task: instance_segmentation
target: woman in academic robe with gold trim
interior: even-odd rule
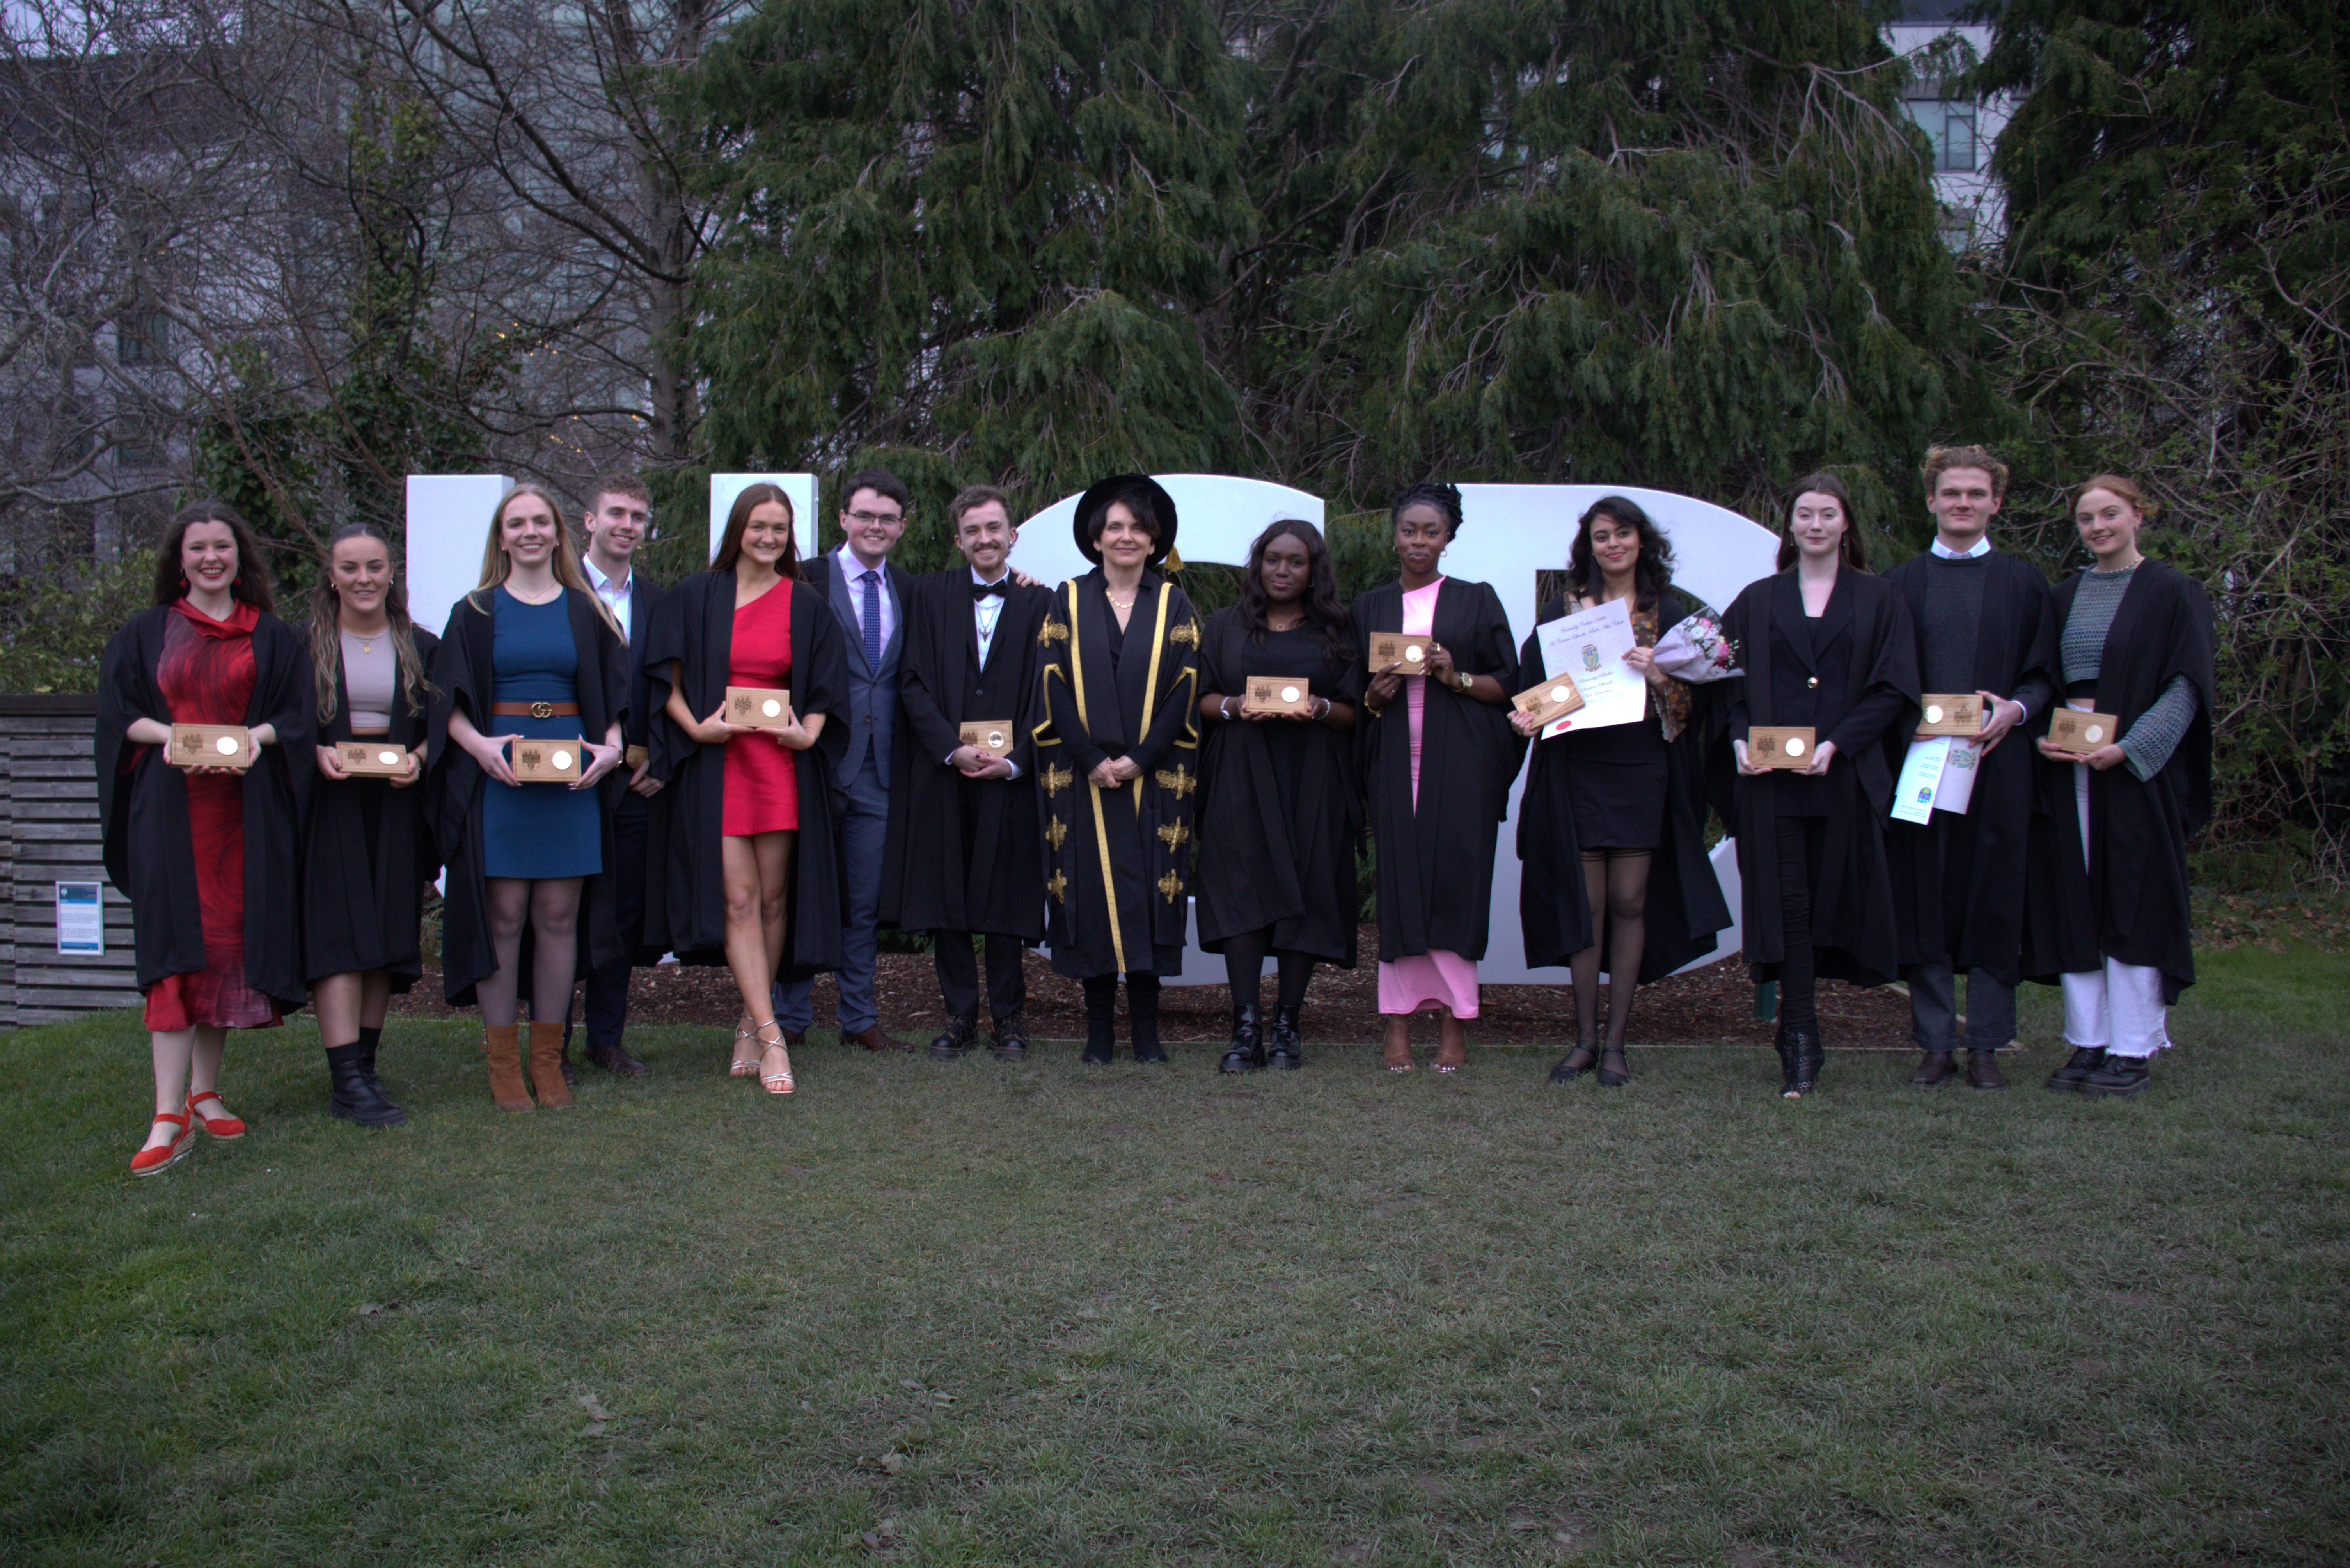
[[[1180,970],[1186,927],[1190,841],[1198,776],[1196,706],[1200,628],[1186,594],[1151,569],[1171,555],[1177,532],[1177,510],[1165,490],[1146,475],[1126,474],[1099,482],[1079,498],[1075,539],[1096,570],[1059,587],[1042,630],[1045,722],[1036,732],[1036,768],[1045,794],[1049,864],[1047,938],[1054,971],[1083,981],[1087,1010],[1087,1063],[1110,1061],[1118,976],[1127,976],[1134,1056],[1143,1063],[1167,1060],[1158,1038],[1159,974]]]

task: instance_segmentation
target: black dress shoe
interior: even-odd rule
[[[1598,1064],[1598,1052],[1595,1046],[1579,1044],[1555,1064],[1547,1077],[1551,1085],[1565,1085],[1575,1077],[1592,1071]]]
[[[2082,1078],[2078,1092],[2085,1095],[2109,1097],[2131,1097],[2142,1091],[2149,1081],[2149,1058],[2121,1056],[2108,1053],[2100,1065]]]
[[[1922,1063],[1907,1081],[1910,1086],[1928,1087],[1937,1086],[1956,1075],[1957,1070],[1952,1051],[1926,1051]]]
[[[1596,1081],[1601,1087],[1620,1087],[1629,1084],[1628,1062],[1626,1048],[1620,1047],[1607,1047],[1602,1054]],[[1609,1057],[1614,1058],[1617,1065],[1612,1068],[1606,1064]]]
[[[589,1064],[614,1075],[638,1077],[649,1075],[650,1068],[629,1053],[623,1044],[616,1043],[609,1045],[588,1045],[583,1054]]]
[[[1244,1074],[1257,1071],[1266,1064],[1260,1029],[1258,1006],[1253,1004],[1233,1008],[1230,1046],[1220,1064],[1220,1072],[1226,1074]]]
[[[1024,1061],[1027,1048],[1024,1021],[1021,1014],[1016,1013],[1006,1019],[992,1019],[991,1054],[1000,1061]]]
[[[948,1030],[935,1038],[930,1044],[929,1054],[933,1060],[956,1060],[962,1056],[971,1044],[975,1030],[976,1023],[974,1014],[950,1018]]]
[[[1969,1049],[1966,1069],[1967,1081],[1971,1087],[1981,1090],[2003,1090],[2009,1086],[1997,1065],[1995,1050]]]
[[[2049,1075],[2043,1085],[2048,1089],[2062,1092],[2078,1092],[2085,1079],[2104,1063],[2106,1053],[2102,1047],[2080,1047],[2074,1050],[2065,1064]]]

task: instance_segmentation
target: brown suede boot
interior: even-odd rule
[[[540,1023],[534,1021],[530,1026],[528,1056],[532,1085],[541,1106],[547,1108],[567,1108],[574,1104],[571,1090],[564,1080],[561,1069],[563,1024],[559,1022]]]
[[[486,1027],[483,1048],[487,1060],[489,1084],[494,1105],[503,1111],[525,1112],[536,1109],[523,1075],[518,1043],[518,1027],[512,1025]]]

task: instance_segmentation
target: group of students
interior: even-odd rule
[[[335,532],[303,632],[280,622],[247,525],[218,503],[181,512],[159,551],[154,600],[106,649],[95,748],[109,875],[131,901],[158,1102],[138,1174],[243,1130],[218,1091],[224,1036],[316,1002],[336,1114],[369,1126],[400,1121],[374,1064],[389,998],[421,975],[423,895],[445,871],[441,947],[446,1000],[480,1008],[491,1096],[505,1110],[570,1104],[570,996],[585,971],[588,1061],[616,1074],[645,1073],[621,1040],[629,967],[662,955],[728,966],[741,996],[730,1071],[789,1095],[814,975],[835,973],[843,1041],[890,1050],[872,991],[879,925],[931,934],[947,1023],[931,1054],[990,1051],[1025,1055],[1024,950],[1039,942],[1085,992],[1087,1063],[1112,1059],[1121,978],[1133,1057],[1158,1062],[1159,977],[1180,970],[1189,909],[1226,968],[1232,1013],[1224,1072],[1303,1065],[1301,1013],[1316,964],[1356,965],[1358,849],[1374,845],[1384,1065],[1413,1071],[1412,1013],[1440,1014],[1434,1071],[1464,1065],[1508,792],[1533,752],[1517,831],[1527,961],[1573,971],[1577,1042],[1550,1076],[1621,1085],[1635,991],[1713,950],[1731,919],[1705,852],[1709,807],[1736,836],[1746,960],[1776,990],[1783,1095],[1811,1094],[1823,1066],[1816,980],[1908,981],[1920,1084],[2004,1087],[1993,1054],[2012,1037],[2019,981],[2061,982],[2071,1056],[2049,1086],[2123,1096],[2141,1089],[2170,1003],[2193,977],[2184,845],[2208,814],[2214,624],[2201,587],[2137,548],[2151,506],[2126,478],[2099,474],[2071,493],[2089,566],[2056,587],[1989,540],[2009,475],[1988,451],[1933,450],[1923,474],[1938,535],[1925,554],[1873,576],[1848,491],[1827,473],[1799,482],[1783,522],[1778,567],[1713,617],[1673,590],[1671,545],[1632,500],[1608,496],[1581,516],[1542,622],[1623,600],[1646,703],[1638,722],[1547,730],[1512,700],[1550,680],[1539,629],[1517,643],[1493,588],[1441,571],[1465,521],[1454,486],[1414,484],[1390,508],[1399,576],[1344,606],[1321,531],[1278,519],[1252,544],[1236,603],[1202,619],[1165,566],[1177,542],[1173,499],[1147,475],[1107,478],[1080,497],[1073,528],[1092,572],[1048,589],[1012,569],[1017,528],[1002,490],[966,487],[948,512],[962,566],[916,578],[888,560],[906,530],[907,487],[883,470],[847,479],[840,547],[803,561],[786,493],[754,483],[737,497],[709,568],[663,590],[633,567],[650,502],[633,477],[601,482],[577,550],[555,496],[520,485],[493,513],[480,576],[438,638],[411,623],[388,540],[368,524]],[[1894,787],[1914,733],[1953,692],[1981,703],[1964,809],[1895,815]],[[249,764],[169,759],[174,723],[244,726]],[[2072,708],[2117,722],[2094,749],[2051,741],[2050,716]],[[1749,742],[1793,725],[1814,740],[1802,766],[1770,765]],[[1416,636],[1417,665],[1369,659],[1380,633]],[[355,741],[392,766],[351,766]]]

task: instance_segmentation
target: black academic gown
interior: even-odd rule
[[[306,973],[312,981],[327,976],[378,969],[388,971],[393,992],[404,994],[421,972],[421,920],[423,890],[441,867],[424,810],[428,780],[398,790],[375,778],[319,779],[314,784],[304,828],[302,862]],[[395,694],[387,741],[412,750],[425,742],[430,711],[411,711],[404,693]],[[352,739],[349,695],[338,659],[336,713],[319,727],[317,744],[328,747]],[[420,659],[429,672],[440,640],[420,627],[411,630]],[[371,793],[380,798],[371,846],[363,798]]]
[[[1979,761],[1968,813],[1958,815],[1938,811],[1928,825],[1889,820],[1887,839],[1903,965],[1944,961],[1961,972],[1981,970],[2012,986],[2019,980],[2028,835],[2035,770],[2031,737],[2020,727]],[[2056,670],[2056,626],[2049,587],[2036,567],[1996,550],[1988,556],[1972,689],[2023,701],[2037,720],[2060,690]],[[1893,567],[1885,576],[1907,602],[1922,670],[1925,598],[1935,567],[1929,552]]]
[[[1358,940],[1357,862],[1362,832],[1361,801],[1355,768],[1353,735],[1315,722],[1281,719],[1255,722],[1236,718],[1209,726],[1202,756],[1199,817],[1198,911],[1201,948],[1220,953],[1230,938],[1270,929],[1274,950],[1302,952],[1350,970],[1357,962]],[[1245,696],[1245,633],[1237,607],[1228,607],[1210,617],[1201,650],[1202,689],[1238,699]],[[1308,677],[1312,694],[1343,703],[1359,704],[1365,676],[1358,648],[1334,669],[1326,658],[1314,668],[1283,672]],[[1295,744],[1295,775],[1285,790],[1272,752],[1276,740]]]
[[[501,732],[489,706],[494,700],[494,618],[489,607],[493,589],[459,598],[437,647],[431,675],[436,690],[427,722],[430,758],[425,810],[445,872],[442,944],[444,1000],[452,1006],[473,1006],[476,983],[498,971],[487,916],[483,800],[490,781],[472,754],[449,738],[449,719],[460,708],[484,736]],[[590,594],[566,587],[564,597],[577,652],[576,684],[582,735],[599,744],[626,713],[628,681],[627,649]],[[615,913],[611,811],[629,771],[622,764],[599,781],[601,873],[585,880],[577,924],[577,973],[619,957],[625,952]]]
[[[1488,947],[1492,869],[1511,784],[1523,761],[1526,742],[1509,724],[1507,705],[1492,705],[1431,681],[1426,691],[1419,800],[1413,802],[1408,696],[1402,690],[1376,719],[1366,713],[1357,727],[1357,764],[1378,854],[1376,879],[1381,962],[1444,950],[1476,961]],[[1496,678],[1505,693],[1519,691],[1516,650],[1505,613],[1490,585],[1445,578],[1431,623],[1434,640],[1451,653],[1459,670]],[[1358,648],[1368,649],[1373,633],[1402,631],[1401,585],[1389,582],[1356,598],[1350,611]]]
[[[125,730],[137,718],[173,722],[156,679],[168,618],[180,612],[168,605],[141,611],[109,639],[102,659],[93,742],[104,867],[115,888],[131,902],[136,982],[142,993],[166,975],[203,971],[206,965],[185,775],[164,761],[156,746],[128,743]],[[244,956],[245,983],[288,1012],[298,1010],[307,993],[301,953],[299,881],[296,862],[298,829],[315,774],[315,691],[309,658],[299,636],[274,616],[264,611],[251,634],[256,680],[244,722],[272,725],[278,743],[264,748],[240,782],[244,867]]]
[[[2124,735],[2176,677],[2186,676],[2199,699],[2194,723],[2161,770],[2143,783],[2124,764],[2090,772],[2090,869],[2082,867],[2074,787],[2075,764],[2034,756],[2037,776],[2026,898],[2023,974],[2052,985],[2064,973],[2098,970],[2106,957],[2162,971],[2167,1003],[2194,982],[2187,842],[2210,816],[2211,716],[2216,704],[2214,616],[2203,585],[2164,563],[2148,558],[2136,571],[2105,639],[2095,708],[2116,718]],[[2074,576],[2054,589],[2054,618],[2061,628],[2081,580]],[[2033,732],[2045,734],[2047,724],[2034,721]]]
[[[667,716],[671,661],[677,661],[686,706],[704,717],[723,704],[730,667],[736,578],[732,570],[692,574],[667,592],[644,635],[648,698],[652,706],[650,770],[665,786],[653,799],[656,839],[664,846],[664,857],[648,867],[645,942],[674,950],[683,963],[723,964],[725,927],[722,857],[725,747],[694,742]],[[787,580],[773,591],[790,593],[791,695],[795,713],[827,716],[816,745],[794,753],[800,826],[792,858],[785,950],[778,978],[797,979],[840,967],[846,910],[837,763],[848,743],[845,645],[838,621],[819,592],[807,582]]]
[[[1638,983],[1651,983],[1715,950],[1716,934],[1732,922],[1706,850],[1703,747],[1720,693],[1713,684],[1693,685],[1690,722],[1666,747],[1666,795],[1660,836],[1650,866],[1645,913],[1645,940]],[[1520,900],[1525,954],[1532,967],[1562,966],[1596,940],[1571,799],[1575,782],[1568,746],[1536,740],[1518,811],[1517,853],[1523,865]],[[1517,688],[1529,690],[1549,677],[1537,630],[1521,647]],[[1668,592],[1658,604],[1658,625],[1669,628],[1691,612],[1679,597]],[[1558,597],[1538,610],[1538,627],[1568,614],[1567,600]],[[1608,966],[1605,930],[1598,933],[1603,971]]]
[[[1044,722],[1035,733],[1037,778],[1043,790],[1048,863],[1047,939],[1055,972],[1073,977],[1180,972],[1187,923],[1191,834],[1199,778],[1196,707],[1200,626],[1182,589],[1146,570],[1122,637],[1107,597],[1105,575],[1098,568],[1055,589],[1040,637]],[[1129,757],[1142,769],[1139,777],[1113,790],[1101,790],[1088,777],[1093,767],[1117,755]],[[1119,638],[1118,661],[1113,669],[1109,647]]]
[[[904,738],[897,751],[879,918],[908,930],[993,933],[1039,942],[1045,931],[1045,851],[1035,779],[1035,731],[1042,720],[1039,637],[1053,596],[1049,589],[1008,583],[984,666],[980,662],[971,571],[962,566],[918,578],[905,604],[909,632],[899,665],[899,690]],[[1010,720],[1017,775],[1003,780],[968,780],[943,760],[961,745],[960,728],[965,722]]]
[[[1914,638],[1905,600],[1886,579],[1844,566],[1825,614],[1815,622],[1805,617],[1795,566],[1745,587],[1724,616],[1723,628],[1742,651],[1743,676],[1730,678],[1730,720],[1715,749],[1723,776],[1732,779],[1726,816],[1733,827],[1742,883],[1742,916],[1745,955],[1758,981],[1773,980],[1784,955],[1777,831],[1782,801],[1800,792],[1825,805],[1825,843],[1820,884],[1814,891],[1811,923],[1817,974],[1866,985],[1887,983],[1898,972],[1898,939],[1884,837],[1899,759],[1917,723],[1919,691]],[[1730,742],[1745,739],[1752,724],[1811,726],[1837,751],[1825,779],[1731,775]],[[1791,668],[1773,645],[1774,624],[1798,650]],[[1853,631],[1847,652],[1831,652],[1842,627]]]

